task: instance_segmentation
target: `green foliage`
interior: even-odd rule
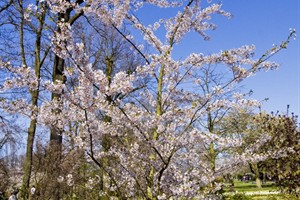
[[[291,116],[283,115],[284,116],[264,115],[262,121],[264,124],[263,130],[267,131],[271,133],[272,139],[269,145],[285,151],[287,150],[287,156],[278,157],[277,159],[270,159],[264,162],[264,166],[272,176],[276,179],[276,183],[284,193],[300,195],[300,172],[299,167],[300,161],[300,157],[298,152],[300,151],[300,133],[297,120],[297,116],[292,114]]]
[[[223,127],[229,130],[234,136],[238,136],[244,139],[245,143],[250,145],[254,143],[262,136],[271,138],[260,148],[255,152],[263,155],[272,152],[277,152],[270,159],[255,163],[249,163],[252,168],[252,172],[255,173],[258,178],[262,179],[268,177],[276,181],[276,185],[280,187],[281,191],[284,193],[300,195],[300,172],[299,168],[300,164],[300,154],[296,152],[300,152],[300,131],[298,125],[297,117],[292,112],[290,115],[288,110],[285,116],[273,113],[269,114],[264,112],[257,114],[252,113],[246,110],[240,110],[236,112],[229,113],[228,117],[223,119]],[[241,153],[246,146],[242,146],[234,150]]]

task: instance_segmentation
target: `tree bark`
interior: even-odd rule
[[[250,164],[250,168],[251,172],[255,174],[256,186],[257,188],[261,188],[262,186],[262,182],[259,175],[260,175],[258,167],[256,163],[254,164]]]
[[[36,120],[31,120],[30,125],[30,126],[28,129],[28,135],[27,142],[26,155],[24,165],[23,173],[24,173],[21,191],[21,197],[24,199],[28,199],[29,195],[29,190],[30,182],[32,167],[33,149],[34,140],[36,128]]]
[[[30,122],[30,125],[28,129],[28,134],[26,151],[26,155],[24,163],[24,167],[23,169],[24,173],[21,190],[21,196],[24,200],[29,198],[30,181],[32,168],[33,152],[33,147],[37,124],[37,120],[35,116],[36,114],[34,110],[31,114],[33,117]],[[40,17],[39,20],[39,28],[38,28],[36,33],[35,48],[35,63],[34,67],[35,71],[35,75],[37,79],[38,83],[37,88],[36,90],[30,91],[31,97],[31,103],[33,108],[38,107],[39,90],[41,65],[42,65],[41,60],[41,41],[45,18],[45,12],[43,12]],[[23,66],[27,67],[26,63],[25,52],[23,41],[23,31],[20,31],[21,49],[22,60]],[[21,26],[23,30],[23,22],[21,19]],[[46,51],[44,56],[46,56],[47,52]],[[21,10],[23,10],[22,6],[21,5]]]

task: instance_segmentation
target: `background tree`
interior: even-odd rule
[[[239,137],[246,141],[245,144],[250,145],[256,145],[257,138],[264,136],[266,141],[265,144],[251,153],[259,154],[263,157],[270,155],[270,152],[277,152],[275,155],[268,159],[257,162],[249,162],[249,169],[255,176],[257,188],[262,186],[262,179],[266,179],[266,174],[274,176],[282,176],[279,174],[285,174],[294,173],[289,166],[290,164],[289,159],[293,159],[292,163],[298,163],[294,150],[298,149],[299,143],[299,134],[297,126],[297,117],[292,114],[291,116],[285,115],[280,115],[272,113],[270,114],[263,112],[256,114],[248,110],[237,110],[230,113],[230,115],[223,121],[224,125],[223,126],[235,137]],[[278,183],[280,185],[284,185],[282,181],[277,177]],[[280,165],[282,168],[281,172],[277,169]],[[295,191],[296,188],[290,187],[291,191]],[[295,176],[293,180],[297,179]],[[244,147],[238,147],[243,149]],[[297,169],[295,173],[297,175]],[[286,168],[282,167],[286,166]]]
[[[262,130],[266,132],[271,135],[271,140],[269,141],[265,151],[275,148],[284,150],[289,148],[289,151],[287,151],[285,156],[279,156],[274,159],[268,159],[261,163],[262,167],[268,171],[272,177],[276,180],[276,184],[282,188],[284,192],[292,193],[296,193],[299,197],[299,170],[298,168],[300,163],[298,154],[299,150],[299,142],[300,134],[298,125],[297,118],[293,113],[290,116],[288,110],[287,113],[282,115],[274,114],[275,113],[267,114],[262,114],[255,119],[263,122]]]
[[[24,174],[22,188],[22,196],[27,199],[29,186],[30,182],[32,162],[32,156],[34,140],[37,124],[36,116],[37,112],[39,95],[40,77],[41,68],[49,51],[49,47],[45,47],[45,42],[43,30],[45,21],[46,11],[45,4],[43,3],[36,2],[36,4],[28,7],[28,1],[11,1],[9,7],[7,3],[7,9],[1,13],[5,17],[1,18],[2,24],[1,29],[1,33],[4,33],[3,44],[5,47],[1,53],[1,57],[15,65],[23,66],[21,67],[24,68],[17,72],[17,69],[11,66],[7,65],[6,69],[5,76],[15,76],[14,81],[18,82],[20,89],[14,88],[15,89],[10,91],[16,95],[12,100],[10,95],[4,94],[3,102],[5,102],[9,105],[1,105],[5,107],[11,106],[23,97],[25,101],[24,102],[23,108],[14,108],[19,109],[18,112],[30,117],[30,124],[28,129],[26,154],[24,164]],[[27,72],[27,78],[33,75],[28,68],[34,69],[34,76],[37,78],[31,82],[31,86],[26,90],[19,77],[21,73]],[[2,86],[3,88],[7,87],[10,88],[11,82],[7,81]],[[28,100],[28,107],[26,107],[27,102]],[[23,117],[21,119],[25,120]]]
[[[261,131],[259,127],[260,125],[259,124],[254,122],[253,120],[255,115],[252,111],[246,108],[244,109],[237,109],[232,111],[223,122],[222,126],[224,130],[226,130],[227,134],[232,135],[230,136],[240,138],[245,141],[245,146],[240,146],[236,149],[230,150],[233,151],[238,151],[242,152],[247,146],[254,145],[258,141],[257,139],[263,136],[264,134],[266,138],[268,133],[266,133]],[[256,187],[261,188],[262,186],[262,182],[260,174],[262,173],[261,163],[259,162],[253,162],[249,161],[248,164],[249,170],[254,174],[256,182]],[[267,153],[266,152],[258,150],[255,151],[250,153],[262,154]]]

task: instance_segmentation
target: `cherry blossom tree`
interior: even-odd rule
[[[256,153],[255,150],[267,141],[259,137],[253,145],[245,146],[242,152],[234,152],[228,157],[221,157],[223,162],[212,168],[211,163],[202,159],[209,154],[200,147],[204,144],[212,144],[219,149],[228,149],[243,145],[242,140],[199,128],[195,123],[221,108],[237,108],[258,106],[259,102],[245,98],[241,93],[232,94],[229,100],[223,94],[230,92],[235,86],[248,77],[260,71],[273,69],[278,67],[277,63],[266,61],[280,50],[286,48],[291,38],[295,37],[295,31],[291,30],[289,37],[279,45],[273,47],[258,58],[254,57],[255,46],[246,45],[239,48],[225,50],[209,55],[192,52],[185,58],[178,60],[173,55],[175,48],[180,48],[181,41],[191,31],[199,32],[200,38],[208,40],[207,30],[214,30],[217,26],[210,21],[215,13],[229,18],[231,14],[222,9],[222,4],[209,3],[207,7],[203,7],[200,0],[180,1],[133,0],[121,1],[104,0],[100,1],[76,1],[44,0],[52,13],[81,15],[82,12],[87,18],[92,17],[116,29],[132,47],[132,54],[142,56],[145,62],[130,73],[120,70],[110,77],[106,71],[93,67],[86,45],[75,37],[71,22],[64,14],[57,23],[58,28],[52,36],[53,50],[58,60],[68,60],[73,67],[69,70],[60,69],[60,79],[55,79],[51,82],[39,79],[41,85],[57,97],[43,103],[38,111],[38,122],[50,127],[58,133],[72,138],[77,146],[85,151],[88,161],[101,169],[105,176],[90,177],[85,186],[91,189],[101,182],[103,186],[99,194],[103,198],[114,197],[121,199],[144,199],[193,198],[202,199],[220,189],[218,184],[211,184],[218,177],[248,163],[266,159],[263,155]],[[205,93],[193,90],[193,86],[199,86],[202,80],[193,74],[200,72],[202,68],[209,65],[216,65],[227,70],[229,78]],[[149,5],[163,9],[173,9],[177,11],[176,16],[166,19],[158,19],[154,24],[147,26],[139,20],[137,11]],[[36,78],[30,69],[23,70],[19,68],[15,72],[20,74],[22,81],[12,81],[4,89],[15,87],[28,87],[33,91]],[[128,24],[140,33],[151,48],[148,53],[144,53],[132,36],[122,34],[120,27]],[[70,87],[64,80],[78,79],[77,87]],[[19,101],[14,107],[25,107],[26,103]],[[10,67],[10,63],[2,61],[1,67]],[[105,115],[107,120],[99,119],[99,112]],[[110,138],[110,144],[105,147],[106,137]],[[158,30],[166,32],[165,37],[161,37]],[[79,128],[74,130],[69,127],[74,123]],[[61,177],[73,177],[63,173]],[[145,86],[145,79],[149,80]]]

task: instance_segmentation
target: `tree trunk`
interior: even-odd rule
[[[63,76],[64,68],[64,59],[60,58],[59,56],[55,55],[53,69],[53,74],[52,78],[54,83],[58,81],[62,81],[64,84],[65,80],[64,75]],[[53,126],[50,130],[50,149],[53,145],[53,148],[56,148],[62,144],[62,131],[59,130],[54,127]],[[58,100],[61,98],[61,94],[57,94],[53,93],[52,96],[52,100]],[[60,111],[61,110],[56,110],[53,112],[59,113]]]
[[[56,173],[54,174],[59,174],[60,172],[60,168],[59,168],[62,149],[62,145],[63,131],[61,130],[56,129],[55,127],[51,127],[50,130],[50,145],[49,143],[50,152],[52,152],[52,155],[50,155],[49,159],[57,163],[55,164],[53,169],[50,169],[50,174],[47,175],[51,176],[51,171]],[[60,81],[63,83],[67,82],[66,81],[66,77],[64,76],[65,60],[56,55],[55,55],[54,59],[53,70],[52,79],[53,83]],[[71,13],[74,9],[71,7],[67,9],[66,9],[65,13],[58,13],[57,23],[61,21],[68,22],[71,26],[83,13],[84,12],[76,13],[71,19]],[[54,199],[60,200],[60,193],[59,189],[60,187],[56,180],[56,177],[52,177],[55,190]],[[52,100],[60,100],[62,95],[58,94],[52,93]],[[79,5],[85,2],[81,0],[76,0],[75,2]],[[62,110],[53,110],[53,112],[59,113]],[[57,30],[59,33],[61,31],[59,27],[58,26]],[[66,0],[64,1],[71,2],[70,0]]]
[[[260,175],[258,167],[256,163],[254,164],[250,163],[252,164],[249,164],[251,172],[255,174],[256,186],[257,188],[261,188],[262,186],[262,182],[259,175]]]
[[[110,183],[108,181],[109,179],[105,173],[105,168],[107,167],[109,158],[105,157],[103,158],[102,159],[102,164],[103,166],[104,167],[100,168],[100,172],[101,178],[100,187],[103,192],[109,192],[108,188]],[[112,56],[105,58],[105,74],[110,86],[112,78],[112,76],[114,68],[114,61]],[[111,146],[111,136],[109,135],[104,135],[102,141],[103,152],[108,152]],[[111,117],[107,115],[104,115],[103,121],[106,122],[111,122]],[[111,96],[107,96],[106,99],[109,103],[112,103],[113,97]],[[104,199],[107,197],[101,197]]]
[[[60,82],[65,83],[66,79],[64,75],[65,60],[57,55],[55,55],[54,60],[53,66],[53,70],[52,79],[53,83],[56,83],[58,81],[62,81]],[[51,145],[58,146],[62,144],[62,131],[52,127],[50,131],[50,148],[51,146]],[[72,8],[70,8],[66,10],[65,13],[59,13],[58,16],[57,23],[63,20],[65,22],[69,22],[70,18],[70,13],[72,12]],[[61,94],[52,93],[52,100],[60,100],[61,96]],[[61,32],[61,30],[58,26],[57,28],[57,32]],[[53,112],[60,112],[60,110],[56,110]]]
[[[162,98],[163,94],[163,79],[165,71],[165,67],[166,66],[162,65],[159,71],[159,76],[157,84],[157,99],[156,114],[157,116],[161,116],[163,113],[163,102]],[[150,171],[147,176],[147,198],[151,200],[155,200],[158,198],[153,195],[153,190],[155,169],[154,166],[151,166]],[[152,140],[158,140],[158,133],[155,129],[152,134]],[[151,153],[149,157],[150,160],[154,160],[156,159],[156,155],[153,153]],[[157,186],[157,193],[159,194],[160,187],[159,189]]]
[[[51,186],[50,191],[51,195],[54,200],[58,200],[61,198],[60,195],[60,184],[56,181],[57,178],[60,174],[60,170],[62,147],[62,137],[63,131],[51,126],[50,131],[50,140],[48,152],[51,152],[48,156],[49,161],[52,163],[49,167],[47,175]],[[60,81],[65,84],[64,70],[65,60],[56,55],[55,55],[54,59],[52,79],[53,83],[57,83],[55,82]],[[69,21],[70,13],[70,9],[69,9],[63,14],[58,14],[58,22],[64,19],[65,23]],[[52,93],[52,100],[57,100],[58,102],[61,98],[61,94]],[[59,114],[62,110],[56,109],[52,111],[56,114]],[[59,27],[58,26],[57,31],[59,32],[61,31]],[[52,177],[55,176],[57,177]]]
[[[256,187],[258,188],[262,188],[262,182],[260,178],[258,177],[260,176],[256,176]]]
[[[20,196],[25,200],[29,198],[29,193],[31,173],[32,169],[33,151],[34,140],[36,131],[37,124],[36,113],[33,111],[31,114],[33,117],[30,122],[30,125],[28,129],[28,134],[26,151],[26,155],[24,163],[24,170],[23,168],[24,173]],[[40,82],[39,83],[41,66],[42,65],[41,60],[41,41],[42,33],[44,25],[45,17],[45,11],[44,11],[39,19],[39,26],[36,33],[35,48],[35,63],[34,67],[35,71],[35,75],[37,79],[38,83],[37,88],[36,90],[30,91],[32,104],[33,107],[38,107],[39,88]],[[22,60],[23,66],[27,67],[26,62],[24,45],[23,44],[23,31],[20,31],[21,48]],[[23,28],[23,24],[21,20],[22,30]],[[46,51],[44,56],[48,55]]]
[[[23,171],[24,173],[21,191],[21,197],[24,199],[28,199],[29,195],[29,190],[30,182],[32,167],[33,149],[34,140],[36,128],[36,123],[37,121],[35,119],[30,121],[30,126],[28,129],[27,147],[26,151],[26,155],[24,163],[24,167]]]

